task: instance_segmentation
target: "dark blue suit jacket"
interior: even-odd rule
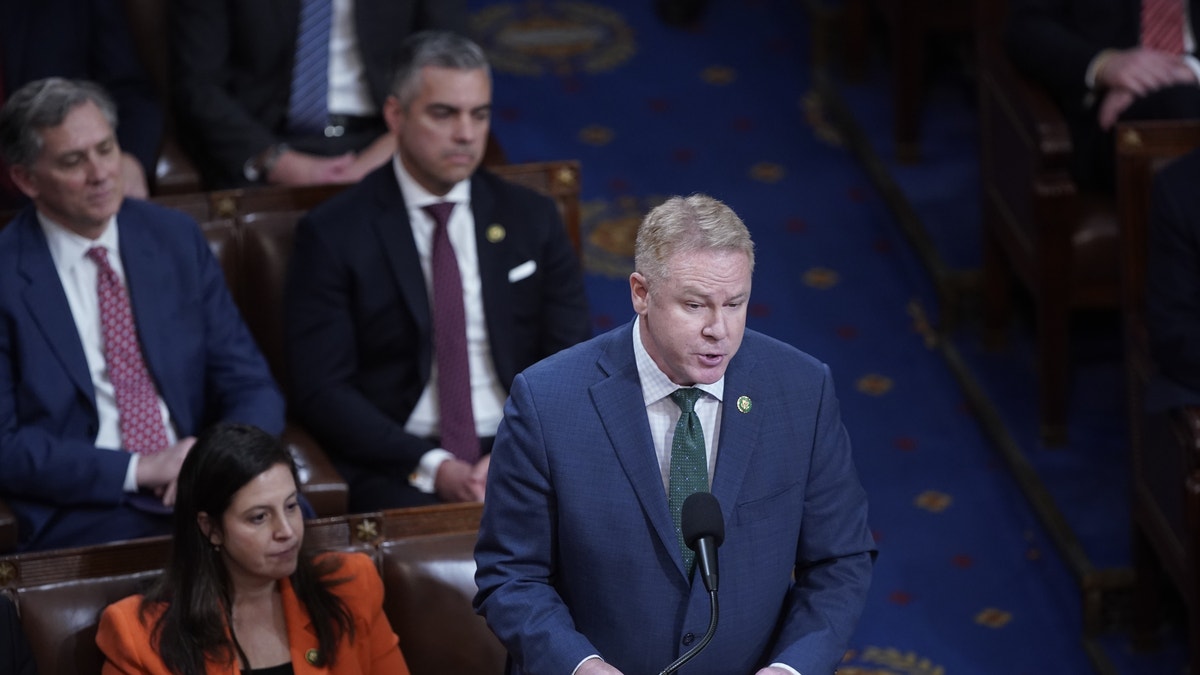
[[[626,674],[658,672],[688,649],[685,635],[703,636],[709,621],[709,600],[703,584],[685,576],[646,416],[629,324],[543,361],[516,377],[494,447],[481,530],[476,550],[478,594],[475,605],[512,655],[514,673],[570,673],[584,657],[595,653]],[[712,491],[723,511],[727,537],[719,550],[721,620],[712,643],[684,669],[690,675],[747,675],[772,662],[784,662],[805,675],[832,674],[856,625],[871,577],[874,545],[867,527],[867,500],[856,474],[828,368],[808,355],[759,333],[749,331],[726,373],[724,407]],[[736,402],[744,397],[752,405],[743,413]]]
[[[311,211],[298,225],[285,296],[286,345],[291,383],[289,400],[294,414],[322,443],[353,487],[357,474],[384,471],[404,481],[433,443],[403,430],[429,378],[433,361],[432,322],[429,297],[403,199],[391,162],[386,163],[358,184]],[[589,338],[591,330],[579,261],[552,200],[479,170],[472,176],[471,195],[484,309],[492,360],[499,382],[506,388],[519,371],[548,355]],[[535,267],[529,275],[513,280],[509,275],[514,269]]]
[[[117,134],[122,149],[137,157],[152,183],[164,125],[164,103],[158,99],[149,76],[139,61],[122,3],[118,0],[0,0],[0,63],[3,67],[4,90],[7,95],[26,83],[49,76],[90,79],[105,87],[117,103],[119,119]]]
[[[1146,319],[1152,352],[1158,369],[1151,380],[1146,394],[1148,405],[1154,410],[1200,404],[1200,192],[1196,189],[1200,176],[1200,151],[1194,151],[1165,168],[1155,177],[1147,236],[1146,297]]]
[[[118,505],[128,501],[123,486],[129,455],[94,447],[98,418],[90,375],[71,311],[33,207],[28,207],[0,233],[0,467],[0,492],[19,517],[19,531],[23,540],[35,535],[50,520],[77,506]],[[126,199],[119,213],[120,253],[146,363],[181,437],[196,434],[206,425],[222,420],[254,424],[276,435],[283,429],[283,401],[267,366],[232,301],[219,266],[197,224],[187,215],[144,202]],[[112,532],[112,539],[124,538],[120,532]]]

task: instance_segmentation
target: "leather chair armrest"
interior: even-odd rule
[[[319,517],[337,516],[346,514],[348,510],[348,485],[338,472],[325,453],[311,436],[300,427],[289,422],[285,427],[282,438],[296,460],[301,482],[300,490],[308,500]]]
[[[6,502],[0,499],[0,554],[12,552],[16,550],[18,540],[17,523],[16,517]]]

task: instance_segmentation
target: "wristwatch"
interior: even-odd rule
[[[250,158],[246,162],[243,168],[245,178],[251,182],[265,181],[270,172],[278,162],[283,153],[290,149],[286,143],[278,143],[267,148],[264,152]]]

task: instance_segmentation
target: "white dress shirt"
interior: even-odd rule
[[[672,382],[653,360],[643,344],[640,333],[640,316],[633,325],[633,348],[646,410],[665,494],[669,494],[669,479],[672,441],[676,425],[682,414],[680,407],[670,398],[670,394],[683,387]],[[701,423],[705,443],[710,490],[715,469],[724,385],[724,377],[713,384],[695,384],[704,394],[697,399],[694,409]]]
[[[330,34],[328,74],[328,111],[338,114],[367,117],[377,115],[379,111],[370,94],[355,25],[355,0],[332,0],[332,13]]]
[[[431,255],[434,220],[422,207],[442,200],[456,203],[447,226],[449,238],[454,249],[462,281],[473,413],[478,437],[494,436],[503,414],[503,407],[507,394],[498,377],[491,354],[483,302],[473,215],[470,200],[470,179],[462,181],[443,196],[434,196],[417,183],[406,171],[397,155],[393,157],[393,165],[406,206],[431,308],[433,304]],[[431,368],[430,378],[405,426],[406,432],[425,438],[440,436],[437,396],[437,369],[435,360]],[[441,462],[453,457],[447,450],[437,448],[424,455],[409,483],[428,494],[434,492],[434,479]]]
[[[122,451],[118,407],[106,363],[97,287],[98,264],[86,256],[87,251],[97,245],[107,249],[109,264],[124,285],[125,276],[119,250],[119,231],[115,216],[109,222],[101,236],[94,240],[81,236],[50,220],[38,211],[38,218],[69,306],[87,362],[99,419],[98,431],[94,443],[99,448]],[[127,492],[138,492],[136,473],[139,455],[131,452],[123,488]],[[169,444],[178,440],[166,405],[159,394],[157,401]]]

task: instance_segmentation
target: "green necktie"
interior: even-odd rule
[[[669,506],[685,569],[690,575],[695,553],[684,543],[681,525],[681,512],[684,501],[691,493],[709,490],[706,451],[702,426],[693,406],[702,393],[698,388],[680,388],[669,395],[682,411],[672,439],[668,495]]]

